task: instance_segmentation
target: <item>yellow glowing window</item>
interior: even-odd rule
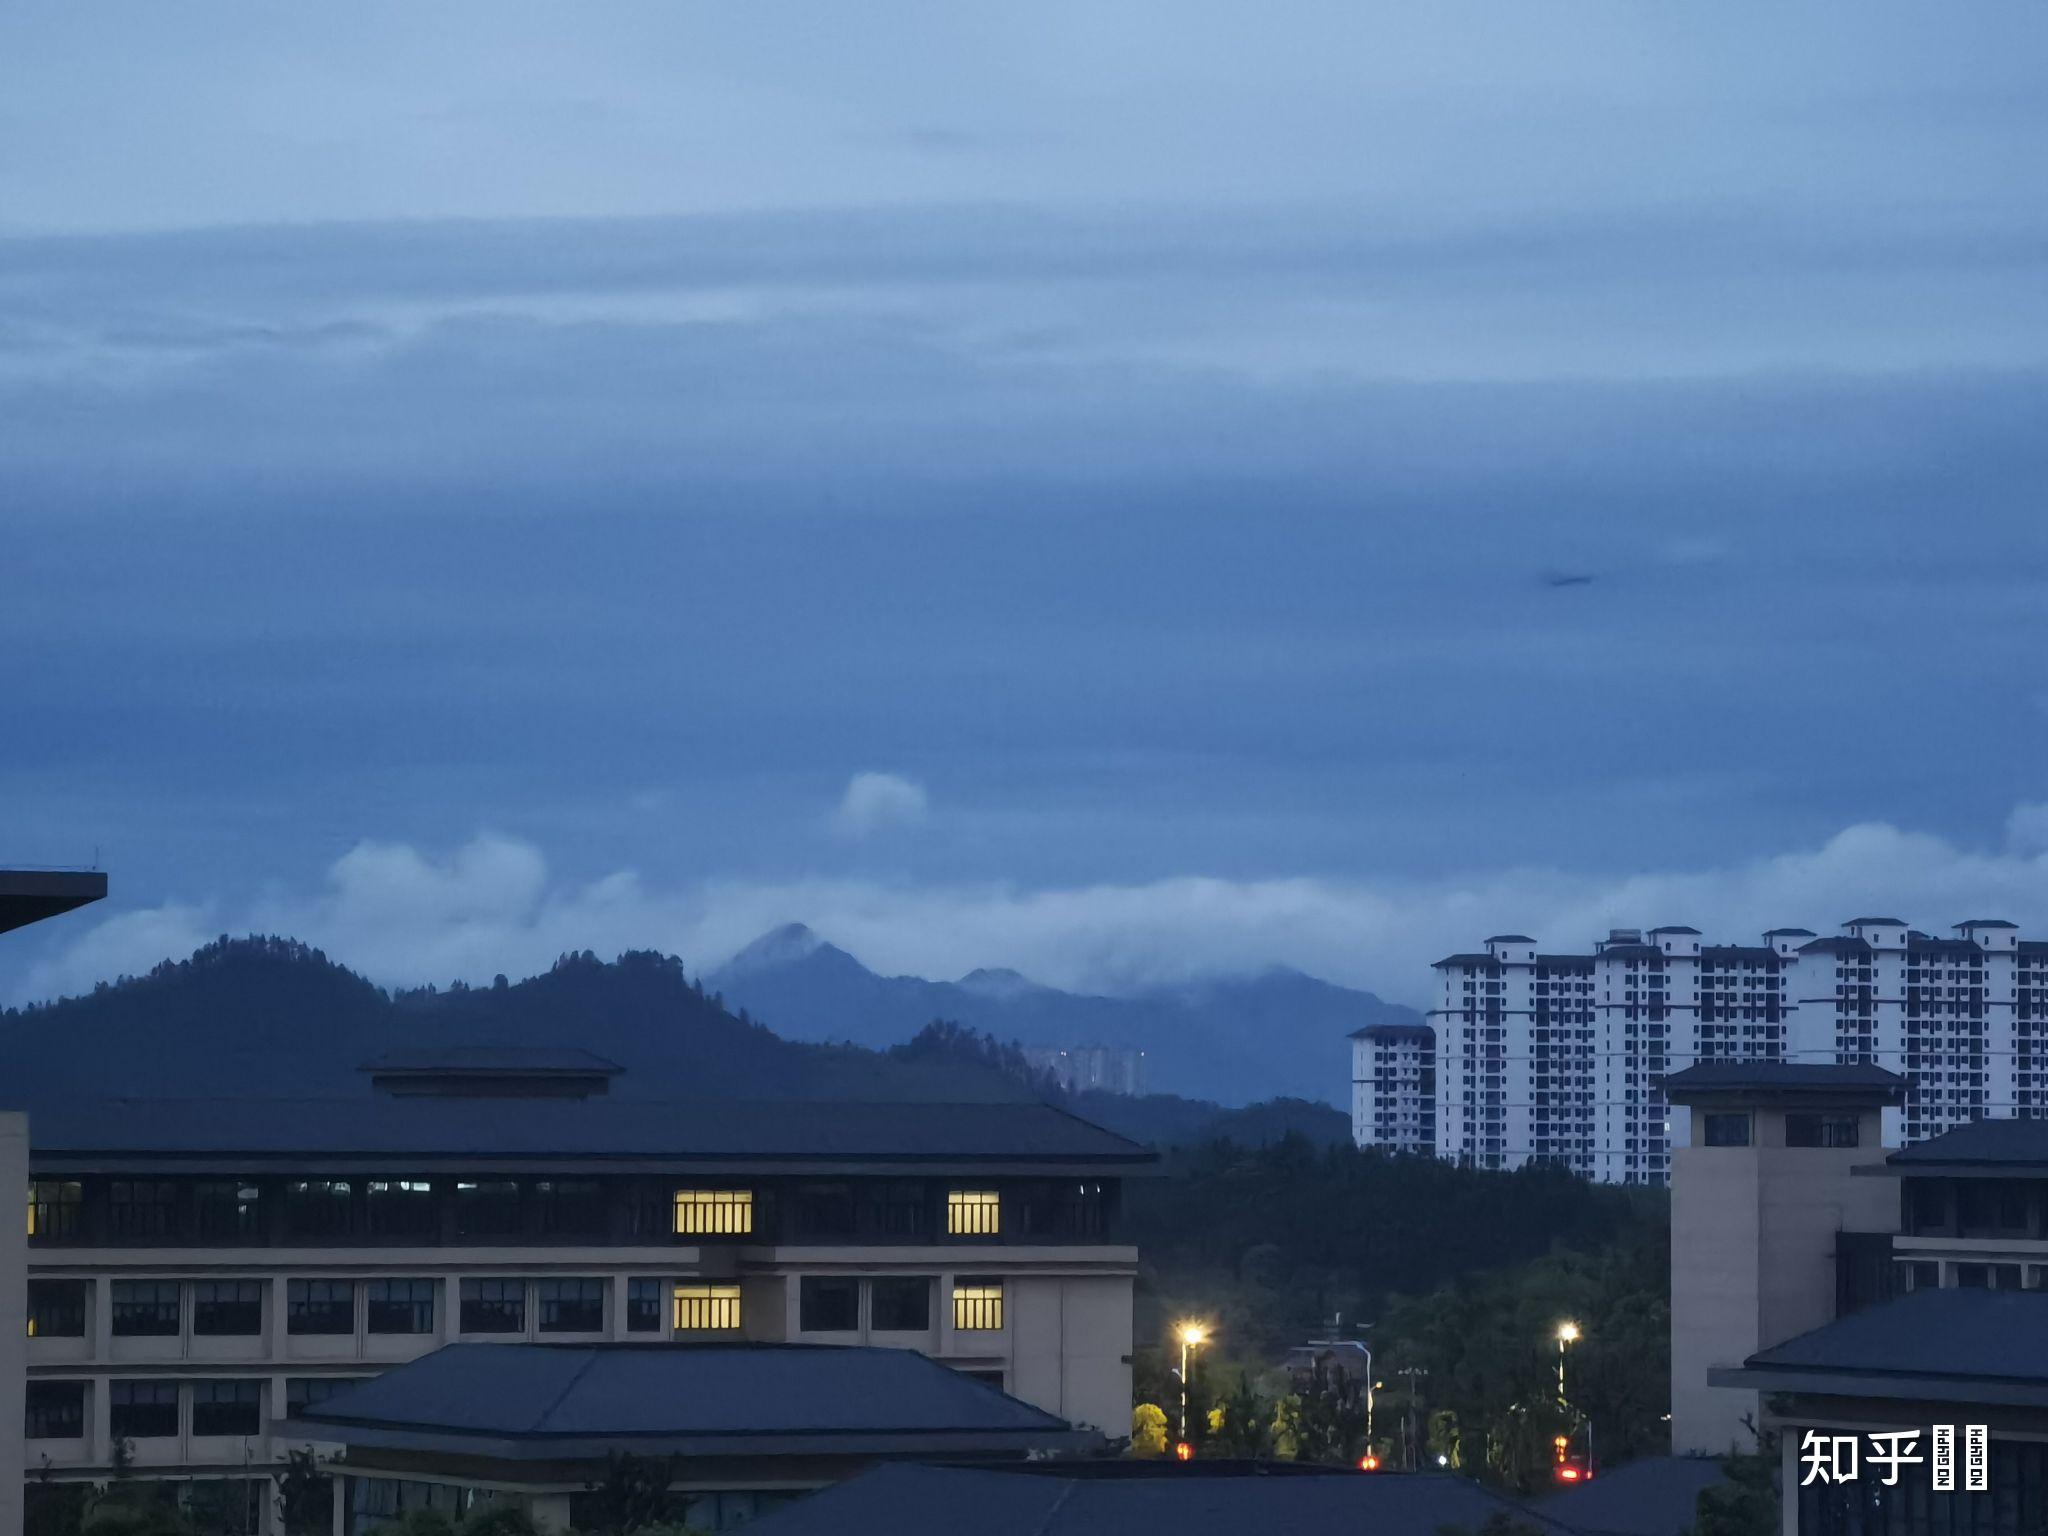
[[[674,1233],[684,1235],[747,1235],[753,1231],[753,1192],[749,1190],[680,1190],[674,1194]]]
[[[80,1235],[82,1208],[82,1185],[78,1182],[37,1180],[30,1183],[27,1191],[26,1232],[28,1236],[52,1240],[73,1240]]]
[[[988,1236],[1000,1234],[1001,1225],[1001,1201],[998,1191],[955,1190],[948,1191],[948,1231],[950,1235]]]
[[[679,1332],[737,1332],[740,1327],[741,1307],[740,1288],[733,1285],[679,1285],[674,1288],[672,1301],[674,1329]]]
[[[1003,1287],[999,1280],[963,1280],[955,1285],[952,1291],[954,1326],[957,1331],[1000,1331],[1003,1327]]]

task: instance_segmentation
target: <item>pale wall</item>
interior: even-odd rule
[[[26,1371],[26,1233],[21,1201],[29,1176],[27,1117],[16,1112],[0,1113],[0,1189],[11,1191],[10,1204],[0,1211],[0,1536],[16,1536],[23,1528],[25,1426],[23,1417]]]

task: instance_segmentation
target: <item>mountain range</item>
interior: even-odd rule
[[[723,1001],[792,1040],[848,1042],[877,1049],[906,1040],[929,1021],[948,1020],[1025,1047],[1123,1046],[1146,1052],[1146,1084],[1155,1091],[1232,1105],[1279,1096],[1346,1105],[1350,1089],[1349,1032],[1371,1023],[1421,1021],[1417,1010],[1285,968],[1112,996],[1072,993],[1034,982],[1010,969],[979,969],[953,981],[879,975],[802,924],[788,924],[766,933],[702,979]]]

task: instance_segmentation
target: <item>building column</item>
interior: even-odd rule
[[[527,1500],[528,1511],[538,1529],[544,1532],[564,1533],[570,1531],[570,1495],[566,1493],[531,1494]]]
[[[1780,1463],[1781,1536],[1798,1536],[1798,1495],[1800,1471],[1799,1446],[1800,1434],[1794,1427],[1788,1425],[1779,1427],[1780,1442]]]
[[[348,1508],[351,1479],[338,1468],[333,1471],[331,1506],[331,1536],[348,1536]]]
[[[24,1522],[27,1259],[26,1225],[16,1205],[0,1219],[0,1532],[20,1532]],[[10,1191],[9,1202],[25,1197],[29,1183],[28,1122],[24,1113],[0,1113],[0,1187]]]

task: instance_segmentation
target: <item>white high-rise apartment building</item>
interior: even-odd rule
[[[1986,918],[1957,924],[1952,938],[1936,938],[1889,917],[1862,917],[1825,939],[1804,928],[1773,928],[1755,945],[1711,945],[1689,926],[1615,930],[1590,953],[1546,953],[1528,936],[1507,933],[1437,962],[1433,1026],[1437,1155],[1482,1167],[1511,1168],[1533,1160],[1551,1160],[1602,1181],[1662,1185],[1670,1172],[1669,1114],[1658,1084],[1664,1075],[1705,1059],[1748,1059],[1873,1064],[1901,1073],[1913,1084],[1905,1107],[1886,1111],[1887,1142],[1916,1141],[1983,1116],[2037,1115],[2048,1105],[2048,941],[2022,941],[2014,924]],[[1354,1137],[1360,1145],[1399,1145],[1368,1112],[1354,1061]]]
[[[1434,1032],[1423,1024],[1377,1023],[1353,1032],[1353,1140],[1360,1146],[1380,1146],[1397,1152],[1427,1154],[1434,1153],[1437,1105]]]

